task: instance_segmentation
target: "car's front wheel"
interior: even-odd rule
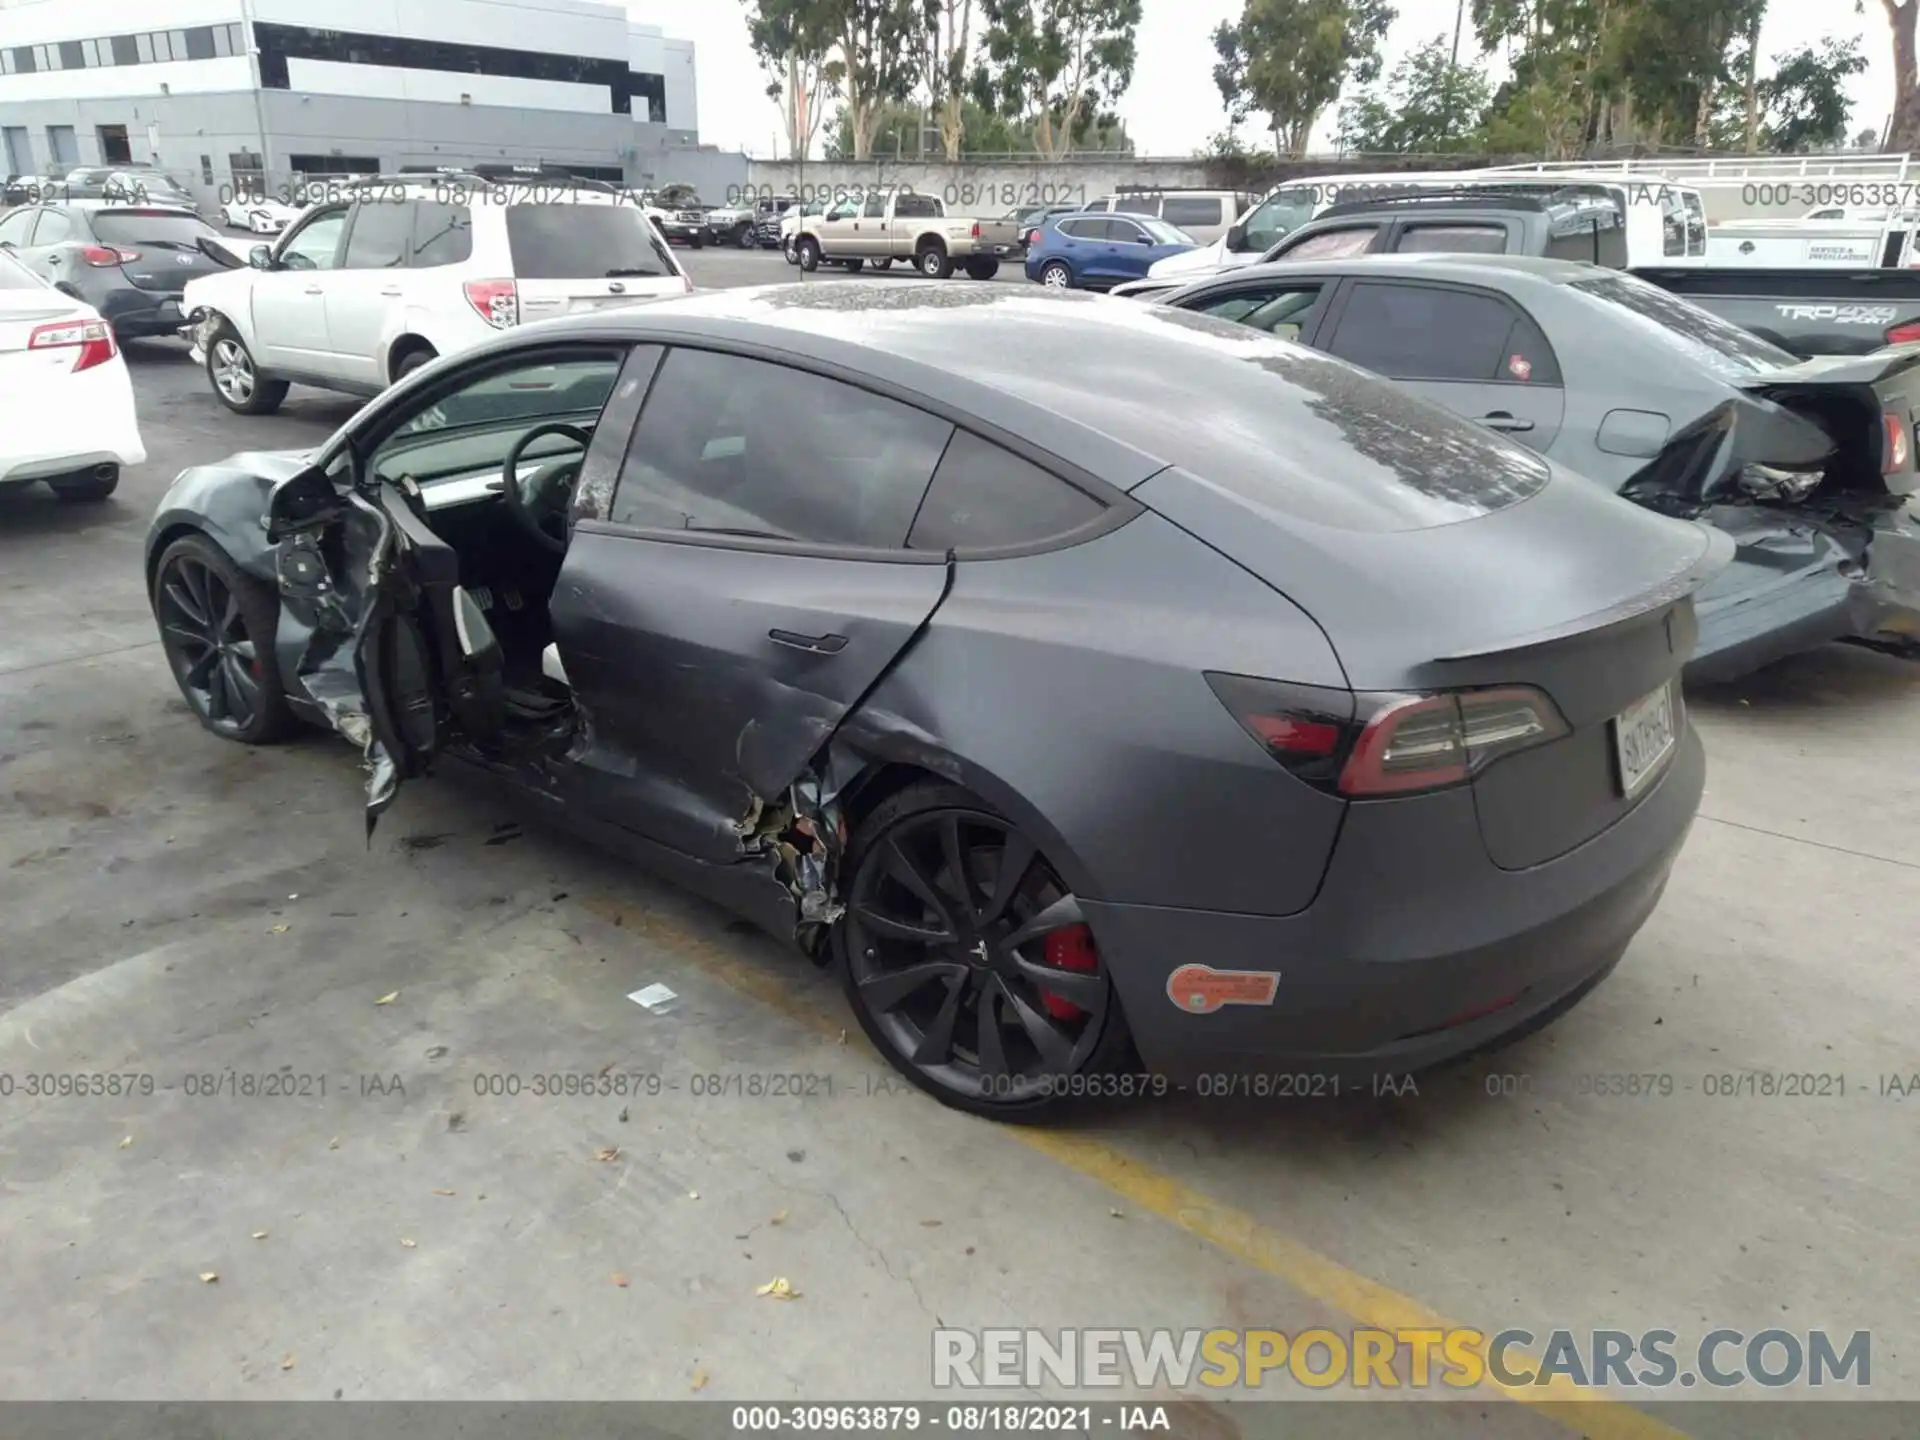
[[[291,730],[294,718],[280,683],[274,649],[278,618],[278,598],[269,586],[240,570],[219,546],[202,534],[178,538],[163,552],[156,567],[152,602],[166,657],[189,707],[203,726],[219,736],[251,744],[267,743]]]
[[[248,415],[268,414],[277,409],[284,399],[288,389],[287,381],[261,379],[249,348],[230,324],[222,319],[217,327],[206,352],[207,372],[216,396],[231,410]]]
[[[915,1085],[952,1107],[993,1118],[1026,1120],[1086,1087],[1083,1077],[1116,1069],[1132,1050],[1120,1003],[1076,899],[1033,840],[964,789],[931,782],[911,786],[883,802],[857,826],[847,857],[847,911],[833,931],[835,956],[846,992],[862,1028],[887,1060]]]
[[[821,255],[817,242],[809,238],[801,238],[794,243],[798,266],[805,272],[810,273],[816,271],[821,261]]]

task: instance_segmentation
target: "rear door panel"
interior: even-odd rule
[[[755,800],[776,801],[850,710],[894,662],[941,602],[949,573],[943,557],[842,558],[648,538],[602,521],[578,524],[551,604],[555,637],[586,722],[589,743],[581,760],[605,780],[593,789],[602,817],[685,852],[722,863],[739,857],[740,824],[755,811]]]

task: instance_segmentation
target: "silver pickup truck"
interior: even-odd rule
[[[943,279],[960,269],[971,278],[985,280],[995,276],[1002,259],[1020,255],[1020,239],[1014,219],[948,215],[940,198],[894,188],[844,200],[829,206],[824,214],[803,218],[793,244],[801,269],[811,272],[824,263],[838,264],[855,273],[869,263],[884,271],[897,260],[911,265],[925,277]]]

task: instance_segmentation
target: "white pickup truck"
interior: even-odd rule
[[[802,218],[793,243],[800,268],[811,273],[823,263],[840,264],[853,273],[870,263],[882,271],[898,260],[912,265],[925,277],[943,279],[952,275],[957,268],[973,279],[992,279],[1002,260],[1020,254],[1018,227],[1013,219],[948,215],[941,199],[900,188],[876,191],[832,204],[822,215]]]

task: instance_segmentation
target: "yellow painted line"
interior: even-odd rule
[[[1105,1143],[1080,1134],[1027,1126],[1004,1126],[1001,1133],[1126,1199],[1130,1204],[1345,1315],[1360,1326],[1385,1330],[1466,1328],[1414,1300],[1276,1232],[1251,1214],[1226,1204]],[[602,897],[582,897],[583,908],[620,929],[662,945],[697,964],[705,973],[808,1029],[829,1038],[862,1035],[849,1016],[828,1012],[795,992],[785,977],[745,960],[666,913],[630,906]],[[1506,1385],[1488,1374],[1483,1388],[1538,1410],[1589,1440],[1690,1440],[1684,1433],[1607,1395],[1554,1375],[1541,1384]],[[1537,1361],[1512,1348],[1503,1357],[1508,1370],[1530,1378],[1537,1374]]]

